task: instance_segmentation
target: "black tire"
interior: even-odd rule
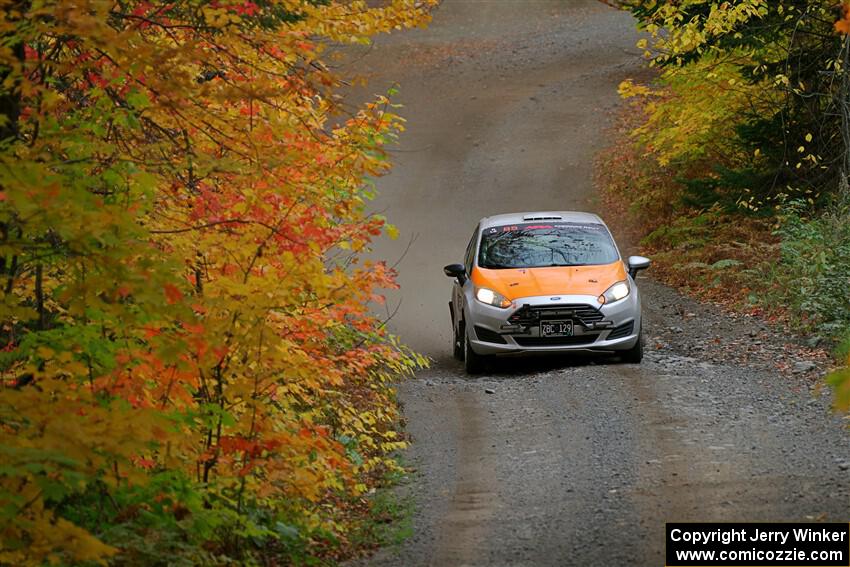
[[[488,357],[475,353],[471,346],[469,339],[464,331],[464,365],[465,369],[468,374],[479,374],[485,370]]]
[[[453,357],[460,361],[464,361],[464,345],[462,341],[461,336],[465,335],[464,328],[462,322],[459,325],[460,331],[460,335],[457,330],[453,327]]]
[[[633,347],[626,351],[622,351],[621,358],[623,363],[640,364],[643,357],[643,342],[642,328],[638,335],[638,339]]]

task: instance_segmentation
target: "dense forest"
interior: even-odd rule
[[[380,97],[351,114],[338,109],[335,92],[341,81],[322,61],[328,47],[368,41],[373,34],[426,24],[431,3],[397,0],[380,4],[328,0],[41,2],[8,0],[0,13],[0,107],[0,321],[0,563],[12,565],[103,563],[145,565],[248,563],[270,556],[293,561],[316,554],[331,556],[356,546],[365,494],[397,467],[388,455],[402,445],[390,382],[422,362],[387,333],[366,307],[395,282],[387,265],[362,259],[361,253],[375,236],[392,230],[382,217],[366,214],[372,179],[389,168],[382,148],[402,127],[389,98]]]
[[[615,163],[602,174],[608,196],[629,211],[633,228],[645,246],[659,258],[659,272],[666,280],[711,298],[782,320],[807,337],[809,346],[833,348],[841,361],[850,354],[850,200],[850,17],[850,6],[824,0],[741,0],[737,2],[625,0],[619,6],[633,13],[645,35],[638,45],[656,73],[643,81],[630,80],[620,85],[621,96],[631,101],[622,120],[617,145],[601,159]],[[850,374],[838,370],[831,379],[838,389],[837,406],[846,409],[850,403]]]

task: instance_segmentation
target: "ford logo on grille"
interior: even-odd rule
[[[556,301],[561,300],[561,297],[551,297],[550,300],[552,301]]]

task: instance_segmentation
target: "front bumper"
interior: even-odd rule
[[[636,286],[632,285],[632,293],[622,300],[608,305],[601,305],[596,297],[580,295],[563,295],[555,299],[550,296],[532,297],[519,299],[507,310],[484,304],[474,299],[467,302],[465,317],[467,333],[474,352],[484,355],[518,355],[534,353],[593,352],[615,352],[632,348],[639,339],[641,324],[640,300]],[[573,337],[541,337],[539,323],[546,320],[573,320]]]

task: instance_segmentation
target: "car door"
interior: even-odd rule
[[[476,227],[470,240],[467,246],[464,258],[464,265],[467,277],[463,284],[456,280],[453,285],[453,294],[452,299],[454,319],[453,322],[455,331],[459,331],[459,326],[463,317],[464,303],[464,289],[468,286],[473,286],[470,280],[474,264],[474,260],[478,239],[479,227]]]

